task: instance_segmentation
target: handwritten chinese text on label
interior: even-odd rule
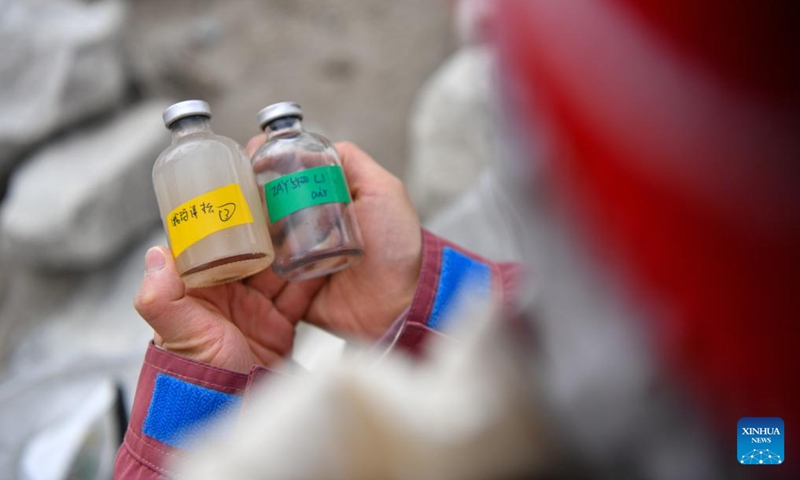
[[[169,213],[165,220],[169,237],[171,249],[175,258],[196,242],[216,232],[235,226],[252,223],[253,219],[250,210],[239,185],[234,183],[221,187],[198,196],[182,204]]]

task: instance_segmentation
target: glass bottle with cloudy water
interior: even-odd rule
[[[300,280],[321,276],[344,269],[359,259],[363,253],[363,245],[354,213],[349,190],[337,151],[329,140],[319,135],[305,131],[302,124],[303,115],[300,106],[291,102],[281,102],[265,108],[258,113],[259,124],[267,135],[267,142],[252,156],[252,165],[267,209],[270,233],[275,250],[274,271],[288,280]]]
[[[241,146],[229,138],[214,134],[210,127],[211,112],[207,103],[199,100],[190,100],[171,105],[163,114],[164,123],[172,131],[172,143],[158,158],[153,169],[153,182],[161,216],[178,271],[187,286],[191,288],[215,285],[247,277],[268,267],[274,256],[266,225],[262,202],[251,166]]]

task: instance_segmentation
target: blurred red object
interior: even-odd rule
[[[797,24],[799,5],[796,1],[596,0],[504,0],[499,3],[496,32],[504,81],[514,85],[519,118],[546,131],[549,142],[548,166],[576,212],[582,229],[600,256],[621,260],[616,264],[650,303],[664,307],[666,315],[650,319],[664,360],[678,380],[692,391],[717,427],[723,446],[730,445],[734,462],[736,421],[743,416],[781,416],[789,432],[800,432],[800,388],[797,384],[800,310],[800,29]],[[800,441],[787,439],[787,463],[798,465]]]

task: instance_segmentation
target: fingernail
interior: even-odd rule
[[[145,273],[147,274],[155,272],[163,269],[166,263],[166,260],[163,253],[160,248],[156,247],[151,247],[147,252],[145,258]]]

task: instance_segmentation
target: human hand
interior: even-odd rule
[[[150,248],[145,257],[145,275],[134,301],[135,308],[155,331],[155,344],[177,354],[200,362],[235,371],[247,373],[253,365],[269,366],[278,362],[290,352],[294,338],[294,327],[322,282],[301,282],[289,283],[281,279],[269,268],[250,279],[207,288],[187,289],[177,272],[172,254],[165,246]]]
[[[343,336],[369,341],[377,340],[398,316],[410,305],[418,282],[422,250],[421,226],[417,215],[401,181],[383,168],[367,154],[353,144],[345,142],[336,145],[353,199],[353,204],[364,243],[364,254],[360,262],[321,281],[317,279],[308,281],[308,290],[317,289],[306,309],[304,320]],[[249,157],[266,142],[266,135],[258,135],[249,141],[246,150]],[[260,280],[255,278],[247,283],[258,284]]]
[[[145,259],[146,273],[134,302],[137,310],[155,331],[155,343],[168,350],[193,360],[245,373],[255,364],[268,366],[277,362],[291,351],[296,323],[301,318],[335,333],[368,341],[378,339],[411,302],[416,289],[421,261],[421,233],[419,221],[401,182],[353,144],[336,144],[350,188],[365,247],[362,261],[350,268],[327,277],[298,282],[286,282],[269,269],[245,280],[208,288],[187,290],[177,273],[172,255],[166,247],[155,247],[149,250]],[[264,135],[251,140],[247,149],[250,154],[264,142]]]

